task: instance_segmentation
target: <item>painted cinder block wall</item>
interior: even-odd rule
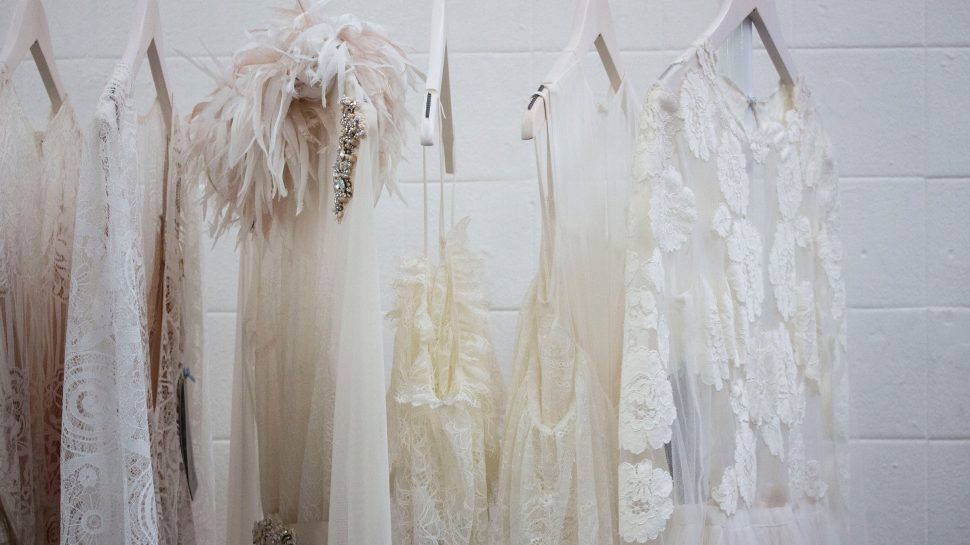
[[[778,0],[778,10],[798,68],[813,87],[837,150],[842,178],[845,267],[849,307],[849,355],[852,367],[856,493],[866,499],[870,542],[875,545],[953,545],[970,543],[970,129],[970,4],[967,0]],[[519,304],[536,267],[539,223],[532,145],[518,139],[521,110],[568,36],[572,0],[450,0],[449,8],[458,169],[457,212],[472,216],[471,237],[489,255],[485,277],[492,304],[492,331],[503,367],[508,371]],[[67,89],[82,122],[88,122],[104,82],[125,45],[135,3],[128,0],[46,0],[54,44]],[[188,112],[212,85],[182,55],[228,55],[244,41],[243,30],[258,26],[280,2],[259,0],[161,0],[171,83],[180,112]],[[612,4],[627,72],[643,96],[656,76],[705,28],[717,10],[718,0],[614,0]],[[207,357],[215,423],[214,448],[220,499],[225,497],[238,261],[231,236],[207,247],[205,263]],[[415,139],[400,174],[407,204],[385,197],[380,204],[379,227],[384,307],[390,304],[388,284],[402,255],[421,249],[421,150]],[[430,0],[334,0],[331,5],[336,12],[352,11],[381,23],[410,50],[419,69],[425,70]],[[42,124],[47,101],[32,66],[25,66],[14,77],[23,102]],[[762,51],[756,54],[756,88],[767,89],[773,75]],[[0,32],[5,32],[15,1],[0,0]],[[152,98],[148,78],[141,74],[143,106]],[[429,165],[437,165],[437,156],[431,151]],[[421,111],[415,95],[413,112]]]

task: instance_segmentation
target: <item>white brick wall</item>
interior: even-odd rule
[[[849,292],[849,341],[855,402],[856,470],[866,498],[872,545],[953,545],[970,543],[970,234],[970,11],[968,0],[778,0],[778,8],[799,69],[812,81],[838,152],[844,183],[845,266]],[[531,144],[517,139],[521,110],[568,34],[572,0],[451,0],[449,7],[459,177],[458,212],[471,215],[473,241],[490,254],[486,278],[494,309],[492,327],[503,365],[508,368],[518,305],[535,268],[538,220]],[[69,93],[82,120],[88,120],[106,77],[125,45],[134,3],[129,0],[46,0],[54,44]],[[186,113],[211,85],[178,54],[203,54],[203,43],[217,55],[226,56],[243,41],[242,31],[265,20],[273,3],[256,0],[161,0],[172,83],[179,109]],[[613,0],[625,65],[641,92],[711,20],[718,0]],[[231,239],[217,242],[206,255],[207,359],[214,373],[210,393],[214,405],[219,488],[225,491],[237,264]],[[381,265],[385,285],[402,253],[420,248],[420,150],[414,145],[402,173],[408,207],[386,198],[380,205]],[[384,24],[394,36],[412,49],[417,65],[424,69],[429,13],[429,0],[335,0],[334,10],[352,10]],[[42,121],[46,99],[30,66],[17,72],[16,83],[30,111]],[[765,88],[773,76],[762,52],[757,53],[756,80]],[[0,0],[0,32],[4,32],[15,0]],[[150,98],[148,78],[142,73],[143,98]]]

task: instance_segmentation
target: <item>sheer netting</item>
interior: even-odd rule
[[[501,380],[488,327],[488,305],[480,289],[482,259],[470,249],[467,237],[469,218],[462,219],[444,235],[444,183],[439,199],[439,263],[433,264],[427,255],[405,259],[395,283],[396,305],[389,315],[396,323],[392,377],[387,397],[391,477],[393,538],[394,545],[486,545],[488,541],[489,505],[493,501],[498,465],[498,419],[502,401]]]
[[[714,53],[707,44],[691,48],[672,69],[666,85],[657,85],[648,96],[640,125],[629,214],[624,347],[619,413],[619,530],[623,541],[687,545],[835,545],[847,541],[847,377],[844,363],[845,325],[838,215],[838,180],[829,142],[822,131],[811,95],[802,81],[780,87],[768,100],[755,101],[718,75]]]
[[[36,132],[31,126],[6,75],[0,70],[0,211],[0,501],[13,533],[11,543],[44,545],[59,542],[61,396],[68,293],[74,222],[74,210],[81,156],[80,135],[70,103],[66,101],[49,118],[45,132]],[[0,528],[0,543],[5,532]]]
[[[194,109],[191,127],[194,166],[206,180],[215,233],[238,227],[241,255],[230,452],[227,543],[252,543],[256,522],[273,539],[289,529],[300,544],[390,545],[391,527],[384,366],[375,226],[375,205],[383,188],[392,188],[407,118],[403,102],[415,72],[401,49],[375,24],[347,15],[329,17],[323,1],[305,10],[285,10],[235,54],[232,65],[216,75],[216,90]]]
[[[182,176],[181,138],[176,115],[172,116],[173,131],[168,132],[158,101],[141,120],[134,110],[130,71],[122,63],[117,68],[100,101],[88,147],[82,159],[81,182],[78,193],[64,374],[61,458],[61,543],[191,544],[198,542],[191,512],[211,512],[209,491],[198,496],[200,503],[189,506],[188,477],[179,422],[177,381],[186,366],[199,377],[205,376],[201,364],[201,321],[198,240],[198,216],[202,207],[191,186]],[[198,445],[184,445],[193,453],[197,480],[211,491],[207,469],[208,438],[204,425],[196,425]],[[197,421],[206,417],[201,391],[187,385],[185,405]],[[210,525],[199,529],[201,537],[212,531]]]
[[[492,543],[519,545],[562,544],[599,545],[616,543],[616,444],[614,412],[621,354],[626,206],[636,120],[633,92],[626,82],[605,104],[597,101],[587,83],[582,69],[577,63],[557,85],[547,87],[538,103],[547,107],[548,129],[536,139],[543,221],[539,269],[522,306],[516,342],[502,450]]]

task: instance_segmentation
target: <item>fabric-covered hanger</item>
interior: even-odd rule
[[[51,40],[47,17],[41,0],[24,0],[12,19],[6,42],[0,54],[0,65],[10,72],[14,71],[28,51],[32,54],[51,102],[53,111],[57,111],[64,100],[63,85],[56,63]]]
[[[128,67],[133,75],[137,74],[141,64],[147,55],[156,91],[167,128],[171,129],[172,101],[167,82],[160,16],[157,0],[140,0],[136,9],[136,17],[125,53],[122,60]]]
[[[431,24],[431,37],[429,53],[429,67],[426,79],[426,90],[420,126],[421,145],[426,146],[435,145],[440,127],[443,150],[445,173],[454,174],[454,139],[447,43],[445,0],[434,0]],[[442,118],[439,124],[439,114]]]
[[[616,41],[613,20],[608,0],[578,0],[574,14],[572,33],[567,45],[556,61],[537,91],[533,94],[523,119],[522,130],[522,140],[533,139],[538,130],[544,126],[545,116],[545,88],[556,84],[570,67],[589,51],[591,46],[595,46],[614,91],[619,89],[623,79],[623,73],[620,67],[619,49]]]
[[[757,31],[774,66],[782,82],[789,85],[793,84],[796,76],[795,66],[783,36],[774,0],[725,0],[718,15],[696,43],[707,41],[713,49],[718,49],[723,45],[739,26],[749,20]],[[663,77],[668,84],[671,80],[668,74]]]

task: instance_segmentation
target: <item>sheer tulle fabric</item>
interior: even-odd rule
[[[302,213],[297,215],[293,199],[287,214],[274,219],[275,226],[268,237],[245,237],[242,241],[237,357],[234,379],[230,475],[228,543],[250,541],[253,523],[271,515],[294,527],[302,543],[391,543],[384,373],[374,219],[374,180],[379,150],[377,140],[364,139],[359,149],[354,179],[358,180],[354,206],[339,225],[328,207],[332,193],[329,183],[309,186]],[[376,123],[374,108],[364,107],[368,123]],[[332,147],[324,159],[333,161]]]
[[[606,104],[597,102],[577,64],[559,84],[547,90],[546,101],[550,112],[547,130],[536,140],[543,222],[539,269],[523,304],[518,329],[501,457],[500,473],[493,525],[493,544],[562,544],[602,545],[616,542],[615,407],[615,388],[620,362],[625,210],[636,118],[633,93],[625,82]]]
[[[59,542],[61,394],[68,293],[75,204],[81,157],[80,134],[70,102],[65,101],[57,112],[51,114],[45,132],[34,132],[6,75],[0,70],[0,211],[0,500],[17,543],[33,545]],[[0,543],[5,533],[0,522]]]
[[[181,178],[181,136],[177,124],[168,135],[158,104],[141,120],[134,110],[129,69],[119,64],[100,101],[82,163],[75,229],[64,377],[61,459],[61,543],[74,543],[185,544],[205,542],[212,525],[195,530],[192,510],[205,522],[212,510],[211,495],[202,494],[191,507],[177,426],[176,383],[184,368],[191,365],[194,376],[204,377],[201,361],[201,308],[199,300],[198,219],[199,204],[191,185]],[[213,488],[206,471],[209,443],[203,426],[196,430],[198,443],[190,447],[196,455],[201,487]],[[202,385],[189,387],[189,405],[194,408],[196,423],[205,419]]]
[[[656,86],[646,100],[638,140],[629,215],[629,244],[626,265],[625,337],[619,412],[619,530],[623,541],[672,544],[743,545],[833,544],[846,543],[848,463],[844,444],[847,437],[844,301],[838,219],[838,180],[830,149],[805,83],[782,87],[764,102],[751,100],[718,74],[714,54],[706,44],[691,48],[680,61],[669,87]]]
[[[501,402],[500,377],[488,329],[488,306],[480,291],[481,260],[468,248],[467,231],[469,220],[465,217],[441,242],[440,263],[432,264],[426,256],[406,260],[395,283],[397,301],[390,315],[396,322],[392,379],[387,398],[389,439],[391,454],[391,495],[395,545],[434,543],[442,545],[486,545],[488,537],[489,503],[493,500],[498,461],[498,414]]]

